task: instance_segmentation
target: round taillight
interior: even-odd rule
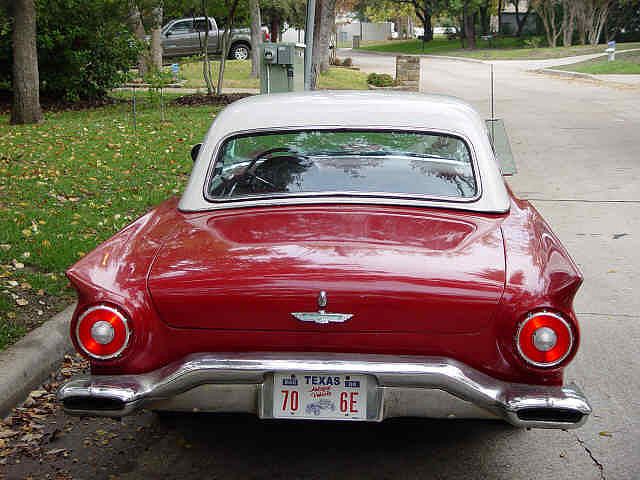
[[[80,346],[89,356],[99,359],[111,359],[121,354],[129,343],[130,331],[126,317],[116,309],[105,305],[88,308],[79,318],[76,329],[76,334],[77,340]]]
[[[549,312],[538,312],[527,317],[519,326],[516,336],[516,343],[518,351],[526,362],[537,367],[552,367],[561,363],[570,354],[573,344],[573,333],[568,323],[560,315]]]

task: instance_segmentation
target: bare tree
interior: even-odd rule
[[[559,0],[532,0],[532,7],[538,14],[542,21],[544,26],[548,44],[551,47],[556,47],[558,38],[562,32],[562,18],[558,14],[557,7],[559,4]]]
[[[34,0],[17,0],[13,3],[14,23],[12,35],[13,47],[13,105],[11,117],[11,124],[40,123],[43,118],[39,98],[39,77],[36,41],[36,13]]]
[[[162,60],[163,52],[161,38],[161,32],[163,20],[163,0],[159,0],[153,5],[151,13],[152,20],[151,33],[151,52],[152,64],[156,71],[161,71],[162,67]]]
[[[240,0],[232,0],[229,4],[229,0],[225,0],[225,5],[226,3],[228,13],[223,39],[217,86],[217,94],[221,95],[226,62],[230,45],[230,40],[235,14],[239,1]]]
[[[201,46],[203,55],[203,75],[207,89],[207,95],[213,95],[214,91],[211,68],[209,58],[208,48],[209,44],[209,33],[210,29],[209,24],[209,20],[207,14],[207,0],[202,0],[201,6],[202,10],[202,14],[204,17],[204,22],[199,24],[194,15],[193,24],[194,22],[194,28],[198,31],[198,35],[200,39],[200,29],[204,27],[204,42]]]
[[[251,57],[252,65],[251,77],[255,78],[259,76],[259,46],[263,41],[261,24],[262,26],[259,0],[250,0],[251,32],[252,53]]]
[[[128,0],[128,5],[129,15],[127,21],[131,29],[136,35],[139,41],[144,45],[146,45],[145,30],[142,21],[140,10],[135,0]],[[138,57],[138,66],[139,74],[142,78],[148,71],[148,58],[143,50]]]
[[[580,0],[584,4],[582,10],[584,27],[587,38],[590,44],[597,45],[604,29],[610,9],[613,3],[613,0]]]
[[[563,19],[562,20],[563,44],[566,48],[572,45],[573,35],[575,28],[578,9],[578,2],[575,0],[562,0]]]

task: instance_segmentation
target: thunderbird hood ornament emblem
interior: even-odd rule
[[[333,313],[329,313],[324,310],[327,306],[328,302],[328,297],[326,291],[321,291],[318,296],[318,300],[317,301],[319,309],[317,312],[292,312],[291,315],[298,320],[305,322],[312,322],[320,324],[341,323],[345,322],[354,316],[353,314]]]

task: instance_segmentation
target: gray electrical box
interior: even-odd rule
[[[304,65],[305,45],[298,43],[265,43],[260,45],[260,81],[261,93],[276,93],[300,91],[304,91]]]

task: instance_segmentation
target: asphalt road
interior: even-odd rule
[[[18,465],[13,459],[0,470],[7,478],[46,478],[152,478],[453,478],[478,479],[640,479],[640,297],[637,293],[640,235],[640,88],[615,88],[586,81],[553,78],[522,71],[526,64],[508,62],[496,63],[496,110],[507,126],[520,173],[508,180],[518,195],[531,199],[556,231],[583,270],[586,281],[575,303],[582,325],[582,347],[567,376],[583,386],[595,411],[585,427],[572,431],[518,430],[500,422],[407,420],[370,424],[261,422],[250,416],[185,415],[162,419],[146,412],[119,421],[69,418],[58,411],[55,426],[61,430],[50,447],[63,450],[48,457],[22,456]],[[461,96],[484,114],[489,112],[489,65],[471,62],[422,59],[423,91]],[[368,71],[394,71],[392,58],[349,54]]]

